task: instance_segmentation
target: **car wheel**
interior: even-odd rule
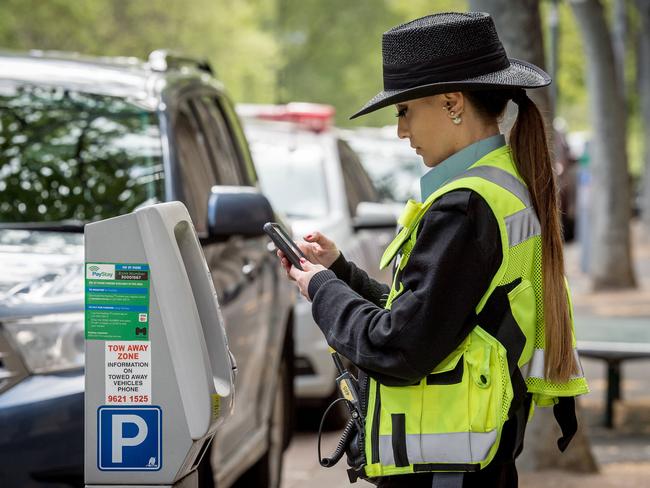
[[[266,452],[259,461],[248,470],[237,482],[235,486],[240,487],[260,487],[279,488],[281,480],[285,443],[291,400],[288,395],[290,391],[289,382],[293,380],[290,376],[287,358],[283,357],[278,373],[277,385],[274,396],[268,431],[268,447]]]

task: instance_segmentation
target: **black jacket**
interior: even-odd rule
[[[394,386],[413,384],[427,375],[461,343],[475,324],[475,308],[487,289],[502,260],[501,240],[497,221],[485,200],[472,190],[456,190],[444,195],[429,208],[419,225],[417,238],[410,257],[399,278],[405,289],[394,301],[390,310],[383,309],[390,287],[374,280],[341,255],[331,267],[314,275],[309,284],[308,292],[312,302],[312,314],[330,346],[346,357],[360,369],[360,383],[363,391],[365,373],[383,384]],[[513,462],[518,427],[512,421],[507,421],[497,456],[488,469],[466,475],[465,483],[490,483],[483,486],[516,486],[516,472]],[[414,486],[420,480],[431,485],[430,474],[388,477],[379,486]],[[514,482],[495,484],[502,478],[512,480],[514,476]]]

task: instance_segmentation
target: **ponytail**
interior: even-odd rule
[[[541,224],[542,256],[543,305],[545,326],[545,378],[554,382],[566,382],[577,369],[577,364],[573,349],[571,324],[569,313],[567,291],[564,280],[563,246],[559,216],[556,187],[543,119],[536,105],[528,97],[523,89],[510,90],[504,89],[462,92],[479,114],[489,120],[494,120],[501,117],[505,111],[508,100],[512,99],[518,106],[518,115],[510,134],[510,145],[518,171],[529,189],[535,210]]]
[[[529,188],[534,207],[541,225],[542,253],[542,272],[544,307],[545,337],[545,378],[555,382],[566,382],[577,370],[572,341],[572,332],[566,288],[564,278],[563,243],[558,208],[556,184],[549,152],[543,119],[536,105],[526,94],[525,90],[518,90],[513,97],[513,101],[518,105],[518,114],[510,134],[510,144],[518,171]]]

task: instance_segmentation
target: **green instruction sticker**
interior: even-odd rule
[[[93,263],[86,263],[85,286],[85,336],[87,340],[132,340],[145,341],[149,339],[149,266],[145,264]]]

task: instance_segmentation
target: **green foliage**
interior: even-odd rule
[[[353,2],[342,0],[278,0],[278,22],[285,63],[280,78],[279,103],[294,100],[330,103],[337,108],[337,124],[342,125],[383,125],[395,123],[392,110],[388,108],[364,117],[363,121],[349,122],[348,117],[355,112],[368,100],[382,89],[381,38],[382,33],[397,24],[431,13],[465,8],[465,2],[416,0],[407,2],[392,0]]]
[[[166,48],[209,59],[217,69],[219,77],[226,83],[234,99],[256,101],[271,101],[275,83],[275,71],[280,67],[279,46],[268,26],[274,13],[273,3],[262,0],[149,0],[145,1],[117,0],[72,1],[66,0],[0,0],[0,47],[18,50],[38,49],[74,51],[92,55],[114,55],[146,57],[153,49]]]
[[[152,50],[163,47],[209,59],[236,101],[263,102],[309,101],[332,104],[337,109],[337,124],[350,126],[395,124],[392,108],[386,108],[356,121],[349,122],[347,118],[382,88],[381,36],[384,31],[397,24],[434,12],[467,10],[467,0],[368,0],[352,2],[345,0],[53,0],[0,0],[0,47],[12,49],[50,49],[80,52],[95,55],[124,55],[145,58]],[[559,1],[560,29],[558,88],[559,93],[558,114],[567,120],[570,130],[587,129],[590,124],[585,79],[585,60],[579,32],[568,3]],[[635,72],[634,43],[630,42],[626,73],[631,117],[638,117]],[[543,26],[547,47],[549,43],[548,17],[550,1],[541,0]],[[639,27],[631,7],[630,41]],[[613,0],[605,0],[604,4],[610,12]]]
[[[158,131],[158,122],[153,114],[145,112],[124,101],[110,97],[77,93],[66,90],[24,87],[0,96],[0,159],[4,164],[0,168],[0,221],[57,221],[68,219],[91,221],[133,211],[140,203],[162,199],[163,194],[162,157]]]

